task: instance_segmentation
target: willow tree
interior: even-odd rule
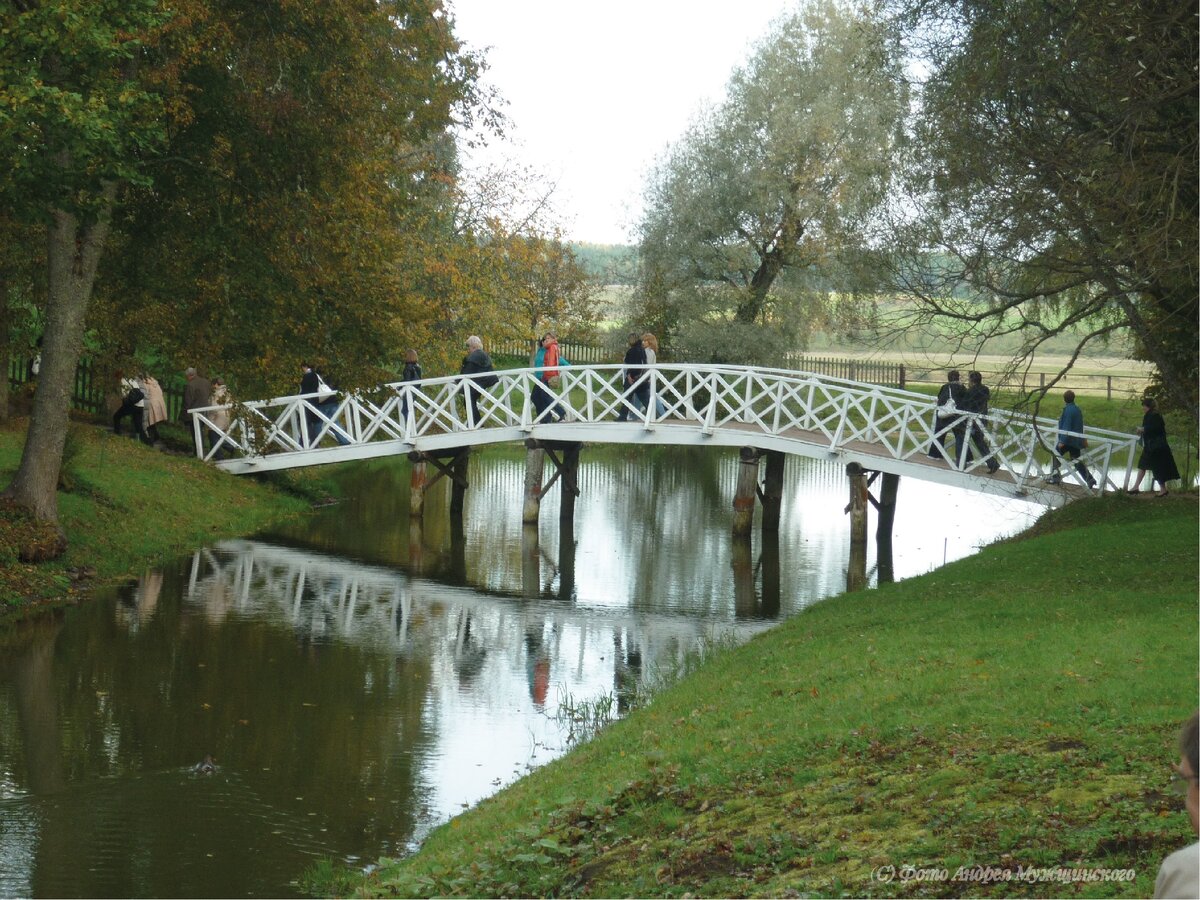
[[[1131,334],[1134,355],[1154,364],[1164,400],[1197,419],[1198,268],[1197,259],[1200,176],[1196,5],[1140,0],[897,0],[897,23],[924,75],[908,194],[899,203],[893,258],[901,284],[918,303],[904,326],[930,326],[973,347],[994,334],[1017,335],[1022,346],[1013,365],[1021,367],[1050,340],[1065,336],[1074,341],[1074,353],[1060,377],[1088,347]]]
[[[693,358],[757,360],[772,359],[793,346],[803,311],[800,274],[829,267],[857,244],[860,224],[887,192],[907,106],[896,48],[883,24],[867,6],[833,0],[812,0],[776,24],[729,82],[724,101],[701,116],[656,166],[649,179],[640,231],[642,317]]]

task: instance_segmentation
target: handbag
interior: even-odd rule
[[[936,407],[936,412],[939,417],[948,417],[956,413],[958,407],[952,397],[943,404]]]
[[[135,405],[144,400],[145,395],[141,389],[134,387],[126,395],[124,399],[124,403],[130,405]]]

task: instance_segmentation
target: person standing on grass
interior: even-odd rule
[[[971,418],[965,427],[970,429],[970,442],[965,441],[958,452],[961,463],[965,467],[973,461],[972,444],[986,463],[989,474],[994,474],[999,468],[999,464],[995,460],[985,432],[985,418],[988,414],[990,399],[990,389],[982,383],[981,372],[971,370],[968,374],[969,385],[964,393],[961,405],[963,411],[977,414],[980,418]]]
[[[134,377],[124,377],[124,373],[119,371],[115,374],[120,381],[120,388],[122,399],[121,405],[113,415],[113,432],[117,435],[122,434],[121,422],[126,416],[131,419],[135,435],[144,443],[150,443],[144,427],[145,394],[138,379]]]
[[[1156,492],[1157,497],[1168,497],[1167,482],[1179,479],[1181,477],[1168,443],[1164,419],[1157,409],[1156,401],[1151,397],[1146,397],[1141,401],[1144,414],[1142,426],[1136,430],[1141,437],[1144,448],[1138,463],[1138,472],[1134,486],[1128,493],[1138,494],[1148,469],[1152,472],[1152,487],[1156,481],[1161,487],[1161,491]]]
[[[1179,745],[1180,759],[1175,769],[1175,776],[1181,783],[1193,834],[1200,834],[1200,758],[1200,712],[1196,712],[1181,729]],[[1171,854],[1164,860],[1157,875],[1153,898],[1200,898],[1200,841]]]
[[[965,390],[960,380],[960,373],[956,368],[947,372],[947,382],[938,390],[935,418],[935,435],[933,443],[928,452],[928,456],[933,459],[952,459],[947,450],[947,442],[953,433],[956,454],[961,455],[961,450],[965,444],[966,421],[960,416],[955,414],[962,401]]]
[[[1054,484],[1061,483],[1060,460],[1062,456],[1075,461],[1075,468],[1089,488],[1095,487],[1096,481],[1080,458],[1082,451],[1086,445],[1086,440],[1083,435],[1084,423],[1082,411],[1075,403],[1075,393],[1068,389],[1064,394],[1064,407],[1058,422],[1059,433],[1055,449],[1057,454],[1052,461],[1052,471],[1049,481]]]
[[[160,442],[160,436],[157,429],[158,423],[167,421],[168,417],[164,394],[160,385],[155,378],[147,373],[143,373],[140,380],[145,397],[144,418],[144,427],[149,439],[156,444]]]

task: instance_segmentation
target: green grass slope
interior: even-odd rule
[[[1180,801],[1169,789],[1178,725],[1197,705],[1197,504],[1194,496],[1151,501],[1117,497],[1083,501],[1047,516],[1034,532],[910,581],[824,602],[740,648],[725,652],[587,744],[436,830],[416,856],[340,882],[327,876],[314,887],[380,896],[1149,896],[1161,857],[1194,839]],[[959,867],[1061,866],[1134,868],[1135,879],[1124,882],[953,880]],[[904,866],[944,870],[918,880]]]
[[[18,548],[29,535],[29,523],[12,506],[0,506],[0,620],[36,608],[40,601],[66,600],[90,587],[139,573],[144,567],[220,538],[249,534],[274,521],[303,512],[311,506],[301,490],[289,492],[246,478],[235,478],[188,456],[154,451],[126,437],[117,437],[102,429],[75,424],[68,442],[70,491],[59,491],[59,517],[69,541],[67,553],[57,560],[33,565],[18,561]],[[0,482],[7,484],[17,469],[24,440],[24,422],[15,422],[0,431]]]

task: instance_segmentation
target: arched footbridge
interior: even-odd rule
[[[986,416],[959,412],[959,427],[980,428],[998,469],[993,473],[978,451],[971,460],[954,452],[953,425],[938,429],[933,398],[913,392],[788,370],[732,366],[663,364],[646,368],[643,376],[649,403],[641,407],[623,386],[621,365],[565,366],[555,388],[542,384],[534,369],[500,370],[495,386],[480,387],[481,376],[454,376],[388,384],[376,389],[327,397],[300,395],[195,410],[193,425],[198,455],[234,475],[419,452],[439,456],[458,448],[531,439],[558,442],[746,447],[861,466],[866,469],[1057,506],[1082,496],[1125,488],[1136,461],[1137,437],[1100,429],[1086,429],[1082,460],[1097,484],[1089,489],[1071,461],[1059,461],[1057,485],[1053,447],[1058,434],[1056,421],[996,408]]]

